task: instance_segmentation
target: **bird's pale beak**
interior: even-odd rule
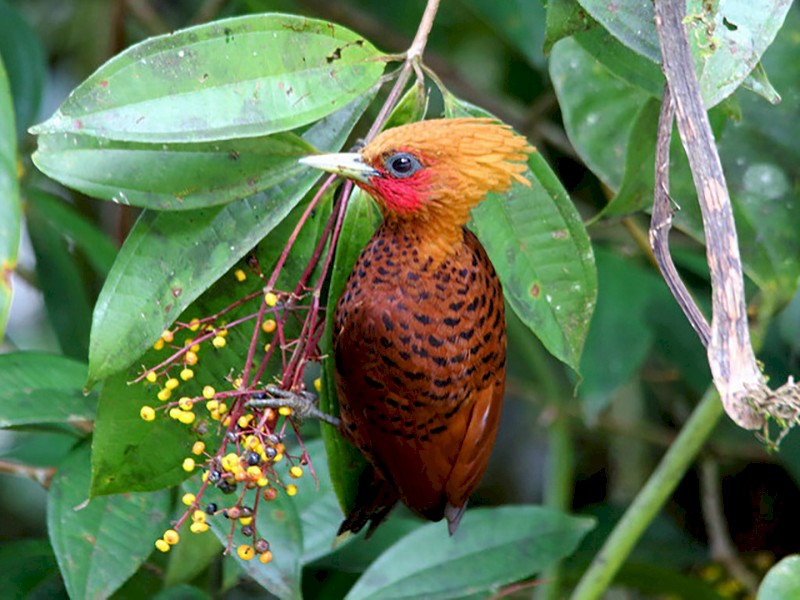
[[[314,155],[302,158],[299,161],[301,164],[339,175],[343,177],[356,180],[369,185],[369,178],[380,175],[380,173],[365,162],[360,154],[356,153],[336,153],[334,154],[328,154]]]

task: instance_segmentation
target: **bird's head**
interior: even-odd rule
[[[357,153],[324,154],[302,158],[301,163],[352,179],[376,199],[386,219],[410,220],[459,227],[468,221],[470,209],[481,201],[487,193],[506,191],[514,180],[526,185],[531,185],[522,175],[526,168],[527,155],[534,150],[523,137],[515,134],[510,127],[485,118],[424,120],[384,131]]]

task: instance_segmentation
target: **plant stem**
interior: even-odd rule
[[[613,579],[616,573],[650,523],[673,492],[675,488],[724,413],[723,407],[715,390],[711,388],[705,394],[671,447],[666,453],[656,469],[597,554],[571,596],[572,600],[591,600],[601,597]]]

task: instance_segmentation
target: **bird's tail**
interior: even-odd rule
[[[362,474],[355,504],[348,514],[338,530],[337,537],[347,533],[358,533],[369,521],[369,526],[365,539],[369,539],[376,529],[386,518],[400,498],[392,486],[374,472],[373,468],[366,468]]]

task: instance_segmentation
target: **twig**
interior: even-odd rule
[[[0,460],[0,473],[4,473],[19,476],[23,476],[36,482],[46,489],[50,487],[51,480],[56,471],[56,467],[36,467],[4,460]]]
[[[725,518],[723,502],[720,487],[720,478],[717,460],[706,456],[700,463],[701,501],[703,516],[709,539],[711,558],[723,565],[730,574],[745,586],[751,595],[755,596],[758,586],[758,579],[742,562],[730,537]]]
[[[763,427],[765,418],[753,408],[750,398],[754,391],[768,389],[755,360],[749,333],[741,261],[731,205],[721,165],[701,96],[689,45],[683,26],[686,6],[684,0],[658,0],[655,4],[656,26],[662,51],[663,67],[675,106],[678,128],[690,165],[702,213],[712,287],[713,314],[707,350],[712,376],[728,415],[742,428],[755,429]]]
[[[704,316],[680,277],[672,259],[669,249],[669,234],[674,213],[673,204],[669,195],[669,159],[671,136],[675,112],[669,87],[665,86],[659,118],[655,160],[655,179],[654,198],[649,237],[655,259],[667,285],[704,346],[708,347],[710,336],[710,328]]]

